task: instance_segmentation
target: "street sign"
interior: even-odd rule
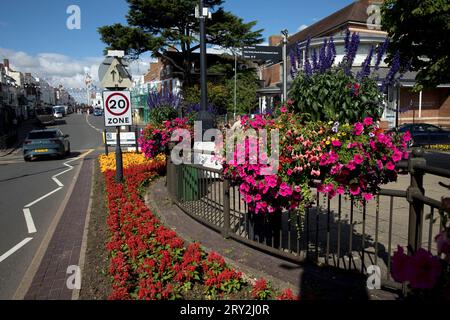
[[[121,132],[120,135],[120,145],[123,146],[135,146],[136,144],[136,136],[135,132]],[[106,142],[108,146],[116,146],[117,144],[117,133],[110,132],[106,132]]]
[[[126,89],[132,87],[132,78],[125,66],[120,58],[112,57],[107,57],[102,63],[99,67],[98,75],[102,86],[108,89]]]
[[[128,91],[103,91],[104,111],[105,127],[114,127],[126,125],[132,125],[132,118],[130,92]]]
[[[253,60],[270,61],[276,63],[282,60],[282,46],[244,46],[243,49],[243,59]]]

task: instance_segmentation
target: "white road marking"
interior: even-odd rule
[[[93,151],[95,149],[91,149],[78,157],[62,163],[69,168],[53,176],[52,179],[59,187],[56,189],[39,198],[25,206],[24,207],[23,211],[25,218],[29,234],[36,233],[37,231],[31,214],[31,210],[29,208],[53,194],[57,192],[62,189],[64,185],[55,177],[57,177],[74,169],[74,167],[68,164],[83,158]],[[0,258],[0,263],[13,254],[21,248],[26,244],[34,238],[27,238],[9,250],[4,254]]]
[[[26,208],[24,208],[23,211],[25,218],[29,234],[35,233],[37,232],[33,219],[31,215],[31,213],[30,209]]]
[[[7,258],[13,254],[34,238],[25,238],[24,240],[19,243],[2,255],[0,257],[0,263],[7,259]]]
[[[52,179],[59,187],[64,187],[64,184],[60,181],[57,178],[57,177],[70,171],[74,168],[73,166],[69,165],[69,163],[75,161],[79,159],[81,157],[77,158],[67,161],[64,163],[62,164],[69,168],[64,171],[61,172],[53,176]]]
[[[101,133],[103,132],[104,131],[97,128],[90,123],[88,119],[88,114],[86,114],[86,121],[89,126],[100,133]]]
[[[43,200],[48,197],[62,189],[62,187],[60,187],[48,193],[34,201],[30,203],[25,206],[24,207],[24,208],[28,208]]]

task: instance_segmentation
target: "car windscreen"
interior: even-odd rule
[[[55,138],[56,136],[56,131],[45,131],[41,132],[32,132],[28,134],[28,139],[32,140],[39,139],[48,139]]]
[[[56,107],[54,108],[55,112],[62,113],[66,112],[65,111],[65,108],[63,107]]]

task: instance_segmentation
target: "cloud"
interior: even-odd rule
[[[308,26],[308,25],[303,24],[300,26],[299,27],[297,30],[298,32],[303,30],[309,27]]]
[[[88,72],[92,77],[94,84],[98,86],[98,68],[104,58],[102,57],[88,57],[77,59],[64,55],[56,53],[41,53],[34,56],[22,51],[16,51],[8,49],[0,48],[0,58],[9,58],[11,67],[15,70],[25,73],[32,73],[33,76],[45,79],[53,86],[62,85],[67,88],[85,88],[85,76]],[[130,64],[130,71],[134,77],[144,75],[149,68],[149,63],[148,59],[141,59]]]

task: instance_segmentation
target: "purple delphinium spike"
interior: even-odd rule
[[[333,37],[331,36],[328,43],[327,52],[327,69],[329,69],[333,66],[336,56],[336,50]]]
[[[374,47],[372,45],[367,56],[361,66],[361,70],[357,73],[357,79],[360,80],[365,78],[369,76],[371,68],[370,67],[373,56],[374,51]]]
[[[378,47],[377,52],[376,59],[374,67],[374,70],[378,70],[380,66],[382,59],[386,52],[390,42],[389,38],[386,38],[384,42],[380,45]]]
[[[353,33],[349,44],[348,47],[348,51],[344,59],[345,63],[345,74],[349,74],[351,69],[353,65],[354,60],[356,56],[360,41],[360,37],[357,33]]]
[[[327,61],[327,39],[324,39],[323,45],[320,49],[319,51],[318,64],[318,68],[320,73],[322,73],[326,70],[328,62]]]
[[[350,40],[350,32],[347,28],[345,39],[345,54],[348,55]]]
[[[305,50],[305,54],[304,69],[306,76],[310,77],[311,76],[313,72],[310,61],[309,57],[310,51],[310,38],[308,38],[306,43]]]
[[[163,106],[170,106],[174,108],[178,107],[181,101],[181,98],[179,94],[174,94],[170,92],[163,93],[155,92],[150,92],[147,101],[148,108],[151,109]]]
[[[382,87],[381,89],[384,93],[388,86],[393,85],[394,83],[395,76],[400,69],[400,55],[398,51],[397,51],[393,58],[391,63],[391,67],[387,75],[382,84]]]
[[[316,49],[313,49],[312,58],[312,63],[313,73],[317,72],[318,68],[318,60],[317,53]]]
[[[301,43],[299,42],[297,42],[296,45],[296,55],[299,68],[300,67],[302,62],[303,62],[303,56],[301,47]]]

